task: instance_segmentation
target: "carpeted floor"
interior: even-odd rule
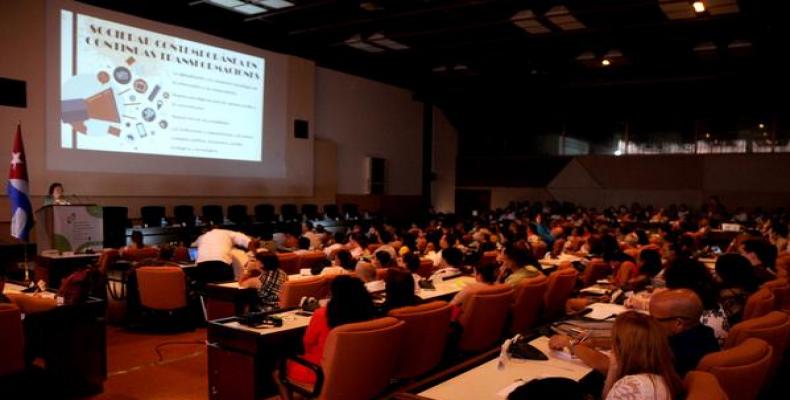
[[[117,327],[108,327],[107,338],[108,377],[103,394],[89,398],[93,400],[118,400],[199,399],[208,399],[207,363],[205,343],[206,331],[202,328],[191,332],[172,334],[153,334],[128,331]]]

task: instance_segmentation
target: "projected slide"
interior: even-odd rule
[[[250,161],[261,161],[262,155],[264,84],[265,59],[67,11],[61,10],[61,53],[60,144],[62,148],[84,150]]]

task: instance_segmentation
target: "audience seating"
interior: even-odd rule
[[[141,305],[146,308],[158,311],[173,311],[182,309],[187,307],[186,282],[184,271],[179,267],[169,267],[165,266],[151,267],[144,266],[136,269]]]
[[[748,297],[743,314],[742,320],[746,320],[762,316],[767,314],[774,309],[775,298],[770,289],[765,288],[761,288],[752,295]]]
[[[574,290],[578,273],[574,268],[560,268],[548,276],[547,288],[544,298],[544,309],[543,318],[547,320],[552,320],[560,317],[564,314],[566,300],[570,297]]]
[[[761,286],[770,290],[775,298],[774,309],[780,311],[790,312],[790,287],[786,278],[779,278],[765,283]]]
[[[194,207],[190,205],[178,205],[174,207],[174,222],[179,225],[190,226],[194,226],[195,220]]]
[[[518,333],[525,333],[536,326],[540,319],[540,315],[543,305],[543,299],[548,286],[548,280],[545,276],[541,275],[540,276],[528,279],[518,285],[515,289],[514,301],[511,307],[511,318],[510,331],[511,335]]]
[[[0,377],[4,377],[10,375],[21,372],[25,369],[24,348],[24,336],[20,309],[15,304],[0,304]]]
[[[429,278],[431,277],[434,266],[432,260],[428,259],[421,259],[420,262],[420,266],[417,272],[417,274],[424,278]]]
[[[581,282],[583,287],[586,287],[595,284],[597,280],[601,279],[605,279],[612,274],[612,270],[608,263],[601,261],[590,261],[585,267],[581,277]]]
[[[254,207],[254,216],[255,222],[274,222],[277,218],[274,206],[270,204],[259,204]]]
[[[211,225],[216,224],[224,224],[224,219],[223,208],[219,205],[204,205],[201,210],[202,210],[202,221],[207,224]]]
[[[245,224],[249,222],[248,210],[246,205],[235,204],[237,205],[230,205],[228,208],[228,217],[229,221],[235,224]]]
[[[495,262],[498,255],[498,251],[488,251],[483,253],[480,260],[479,264],[480,266]]]
[[[131,226],[128,219],[128,208],[119,206],[103,206],[102,209],[103,214],[102,218],[103,238],[104,247],[123,247],[126,243],[126,228]]]
[[[684,381],[684,388],[686,392],[685,400],[728,400],[727,394],[723,390],[716,377],[711,373],[699,371],[691,371],[686,374]]]
[[[298,210],[296,204],[282,204],[280,207],[280,212],[282,219],[282,221],[287,222],[297,221],[299,219]]]
[[[142,206],[140,212],[141,216],[144,226],[153,227],[160,227],[162,219],[166,217],[165,206]]]
[[[281,288],[279,297],[281,308],[286,308],[298,306],[302,297],[317,297],[327,284],[327,280],[320,276],[306,276],[284,282]]]
[[[396,318],[405,322],[405,327],[402,341],[399,350],[394,374],[394,378],[413,378],[428,372],[438,365],[444,352],[448,336],[452,309],[446,301],[435,301],[415,306],[398,308],[390,311],[389,316]]]
[[[771,367],[776,367],[785,353],[790,337],[790,316],[781,311],[773,311],[763,316],[750,319],[737,324],[731,328],[725,343],[724,348],[731,348],[740,344],[749,338],[758,338],[763,340],[772,346],[774,357]]]
[[[279,260],[280,268],[289,275],[298,274],[299,270],[300,257],[294,253],[276,253]]]
[[[326,255],[321,251],[310,251],[299,256],[299,268],[312,268],[316,266],[323,266],[327,259]]]
[[[342,325],[331,330],[327,338],[321,365],[317,366],[305,360],[295,357],[291,360],[313,367],[317,372],[318,378],[315,385],[311,385],[288,380],[283,367],[280,371],[280,379],[287,390],[299,393],[308,398],[326,400],[366,400],[377,398],[389,385],[393,372],[405,326],[404,322],[390,316],[369,321]]]
[[[125,249],[121,254],[121,259],[129,261],[136,262],[148,259],[157,259],[159,256],[159,248],[155,247],[145,247],[140,249]]]
[[[507,284],[482,287],[475,290],[464,304],[460,317],[459,322],[463,329],[458,345],[459,350],[466,352],[478,352],[490,349],[502,336],[513,296],[513,289]]]
[[[717,379],[722,388],[731,400],[751,400],[756,399],[767,377],[773,355],[772,347],[762,339],[750,338],[733,347],[722,351],[711,353],[701,359],[696,369],[713,374]]]
[[[359,210],[357,205],[352,203],[346,203],[342,205],[342,214],[346,216],[351,219],[359,218]]]

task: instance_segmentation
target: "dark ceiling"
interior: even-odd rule
[[[496,129],[507,129],[517,119],[563,119],[573,115],[629,115],[671,113],[673,118],[687,112],[723,112],[734,107],[747,107],[758,113],[778,107],[771,94],[788,87],[785,61],[788,44],[787,13],[779,7],[783,0],[705,0],[708,11],[687,16],[691,1],[667,0],[376,0],[362,1],[290,0],[295,6],[262,14],[257,19],[196,0],[81,0],[82,2],[204,32],[262,48],[312,59],[319,65],[412,89],[420,99],[431,100],[444,109],[463,131],[475,131],[497,119]],[[347,41],[372,43],[387,50],[373,53],[349,46]],[[381,45],[379,34],[409,48],[394,51]],[[673,19],[666,11],[685,7],[685,18]],[[530,24],[542,31],[530,33],[515,24]],[[601,65],[605,53],[615,51],[609,66]],[[570,16],[571,30],[561,28]],[[532,14],[519,14],[514,23],[513,16],[527,9]]]

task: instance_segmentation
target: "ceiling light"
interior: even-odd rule
[[[282,0],[260,0],[255,2],[266,7],[274,9],[278,9],[290,7],[294,6],[294,3],[288,1]]]
[[[703,13],[704,12],[706,8],[704,2],[702,1],[695,1],[692,3],[692,7],[693,7],[695,12],[699,13]]]
[[[591,51],[587,51],[578,55],[576,58],[577,61],[585,61],[594,60],[596,57],[595,53]]]
[[[611,65],[611,61],[608,59],[604,58],[601,62],[601,63],[603,66],[607,66]]]
[[[208,0],[208,2],[217,5],[230,8],[241,6],[245,4],[243,1],[237,0]]]
[[[620,151],[619,149],[615,151],[614,154],[616,156],[621,156],[623,154],[621,150]]]
[[[705,138],[709,139],[711,137],[710,133],[705,133]]]
[[[604,53],[604,58],[609,59],[618,58],[623,56],[623,53],[619,50],[615,49],[611,49],[613,50],[609,50],[605,55]]]
[[[245,4],[240,6],[232,8],[232,10],[245,14],[250,15],[263,13],[269,11],[266,9],[255,5],[249,4]]]
[[[759,123],[758,126],[759,129],[763,129],[765,128],[765,124],[761,123]]]

